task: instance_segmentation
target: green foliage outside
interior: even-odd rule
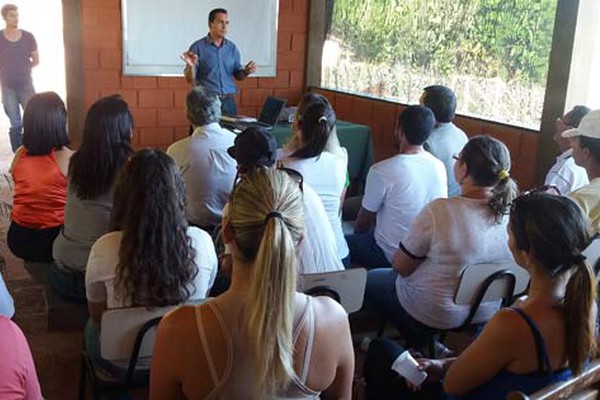
[[[341,42],[352,54],[355,61],[393,65],[402,65],[414,71],[419,70],[445,77],[457,74],[488,78],[499,77],[503,80],[545,85],[557,0],[335,0],[331,35]]]

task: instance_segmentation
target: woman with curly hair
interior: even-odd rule
[[[278,398],[317,399],[323,391],[328,398],[350,399],[354,365],[354,357],[347,315],[340,305],[326,297],[313,298],[296,292],[297,260],[294,252],[303,232],[303,203],[298,181],[293,180],[284,171],[259,167],[241,178],[231,194],[227,216],[223,222],[223,239],[230,247],[232,255],[232,284],[227,292],[199,306],[183,306],[165,316],[159,326],[152,363],[150,392],[153,399],[193,399],[210,398],[239,399],[243,398],[272,399]]]
[[[109,96],[96,101],[90,108],[86,117],[81,145],[70,159],[64,225],[54,242],[53,249],[54,264],[51,275],[51,285],[62,296],[72,299],[85,301],[85,285],[84,281],[85,271],[91,247],[99,237],[108,232],[113,200],[116,176],[122,166],[133,154],[131,143],[133,131],[133,120],[127,103],[118,96]]]
[[[125,166],[117,178],[111,222],[111,231],[98,239],[91,249],[85,277],[86,293],[91,320],[86,332],[86,346],[97,345],[97,336],[102,314],[105,309],[145,306],[150,307],[161,307],[179,304],[187,301],[204,299],[214,280],[217,268],[217,259],[212,240],[207,233],[198,228],[188,226],[185,211],[185,187],[179,170],[171,158],[163,152],[152,150],[142,150],[135,154]]]

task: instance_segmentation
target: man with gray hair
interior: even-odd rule
[[[206,230],[211,230],[220,223],[223,208],[227,201],[235,179],[237,163],[227,152],[228,148],[234,145],[235,134],[219,125],[219,120],[221,116],[221,104],[217,95],[209,93],[203,86],[196,86],[188,94],[186,100],[187,116],[194,129],[190,136],[174,143],[167,149],[167,153],[172,157],[181,170],[186,184],[187,200],[186,211],[189,222]]]

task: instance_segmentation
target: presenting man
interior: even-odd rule
[[[237,106],[233,97],[238,91],[233,79],[242,80],[257,70],[255,62],[250,61],[245,67],[241,65],[240,53],[236,45],[225,38],[229,22],[227,11],[221,8],[211,10],[208,18],[209,32],[207,36],[198,40],[191,45],[188,51],[183,53],[182,58],[186,63],[185,74],[187,80],[191,83],[204,86],[209,93],[217,95],[221,101],[221,109],[223,114],[232,115],[237,115]]]
[[[22,121],[20,106],[24,109],[27,102],[35,93],[31,76],[31,68],[39,64],[39,59],[36,40],[32,34],[18,28],[19,16],[16,5],[6,4],[1,8],[1,13],[6,25],[0,36],[0,79],[2,91],[2,99],[5,112],[10,121],[9,133],[13,154],[22,142]]]

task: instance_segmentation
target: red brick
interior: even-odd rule
[[[244,89],[241,93],[241,104],[244,106],[251,106],[260,107],[264,102],[267,96],[272,95],[272,91],[268,89]]]
[[[294,33],[292,36],[292,43],[291,50],[297,52],[306,52],[307,35],[298,33]]]
[[[539,142],[539,135],[535,133],[525,132],[522,135],[519,159],[527,162],[532,164],[536,164]]]
[[[279,0],[279,12],[280,14],[285,13],[291,13],[293,9],[292,2],[292,0]]]
[[[101,90],[101,96],[104,97],[116,94],[120,95],[130,108],[137,107],[137,91],[133,90],[126,90],[121,89],[117,90]]]
[[[278,68],[284,69],[295,70],[303,70],[305,61],[305,53],[301,52],[289,52],[285,53],[277,53],[277,64]]]
[[[85,108],[86,110],[96,101],[100,98],[100,92],[97,90],[92,89],[86,86],[85,93]]]
[[[157,77],[149,77],[127,76],[123,76],[121,79],[121,84],[123,88],[130,89],[157,89]]]
[[[516,160],[518,161],[513,162],[511,170],[511,177],[517,181],[518,185],[521,190],[527,190],[535,186],[535,182],[536,166],[535,162],[529,162],[521,160]]]
[[[186,81],[184,77],[158,77],[158,88],[163,89],[186,89],[190,88],[190,84]]]
[[[100,50],[100,67],[108,69],[121,69],[122,65],[122,59],[121,54],[123,53],[119,50],[110,50],[106,49],[104,50]]]
[[[453,122],[460,128],[470,137],[483,134],[483,123],[481,120],[464,116],[457,116]]]
[[[99,9],[86,7],[82,11],[82,19],[83,25],[82,23],[83,28],[95,28],[99,26]]]
[[[250,78],[250,77],[240,81],[236,82],[239,89],[250,88],[258,88],[259,86],[259,80],[264,78]]]
[[[86,69],[93,69],[98,68],[99,64],[99,51],[95,49],[83,49],[83,68]]]
[[[149,146],[168,145],[173,143],[173,128],[161,127],[151,127],[147,128],[140,128],[140,146]]]
[[[134,121],[134,125],[139,128],[152,127],[156,127],[157,123],[157,110],[153,109],[130,108],[132,113]]]
[[[140,129],[135,127],[134,132],[131,142],[131,143],[134,147],[135,150],[138,150],[140,145]]]
[[[508,147],[511,154],[511,158],[516,159],[520,158],[521,152],[521,140],[522,132],[520,129],[504,125],[496,124],[492,122],[484,122],[483,131],[486,134],[490,135],[503,142]]]
[[[176,126],[174,129],[174,142],[185,138],[189,136],[189,125],[187,126]]]
[[[162,109],[158,110],[158,126],[176,127],[177,126],[188,126],[189,122],[187,121],[186,110],[181,108],[175,109]]]
[[[168,108],[173,107],[173,90],[139,90],[138,93],[138,103],[140,107],[157,108]]]
[[[116,89],[120,88],[119,70],[108,70],[96,69],[92,70],[88,69],[89,70],[84,70],[84,75],[85,87],[100,91],[101,90]]]
[[[280,98],[286,99],[287,103],[287,106],[298,105],[301,99],[303,93],[301,91],[290,89],[275,89],[273,95]]]
[[[242,115],[252,116],[253,117],[257,117],[260,109],[260,107],[238,106],[238,113]]]
[[[353,96],[344,94],[343,93],[339,93],[335,95],[335,109],[338,119],[346,120],[350,120],[352,117],[352,110]]]
[[[259,88],[289,88],[290,84],[290,72],[287,70],[281,69],[277,70],[277,74],[275,78],[258,78],[258,84]]]
[[[115,9],[99,9],[99,24],[105,29],[110,29],[121,30],[121,12],[119,8]]]
[[[185,108],[186,106],[186,100],[189,89],[184,89],[186,90],[175,90],[174,93],[174,105],[177,109],[177,107],[181,107]]]
[[[285,32],[307,32],[308,23],[308,19],[307,14],[298,14],[295,13],[291,14],[279,14],[279,27],[280,31]]]
[[[307,14],[309,9],[307,0],[293,0],[293,13],[295,14],[302,13]]]
[[[89,7],[94,8],[103,8],[116,9],[120,9],[120,0],[84,0],[82,1],[83,7],[84,9]]]
[[[292,32],[282,32],[280,31],[278,35],[277,51],[280,52],[286,52],[291,50],[292,48]]]
[[[300,90],[304,91],[305,82],[304,81],[305,76],[304,71],[290,71],[290,88],[300,89]]]
[[[83,29],[83,44],[84,48],[91,48],[93,47],[107,49],[119,49],[121,44],[121,33],[119,30],[99,29]]]

